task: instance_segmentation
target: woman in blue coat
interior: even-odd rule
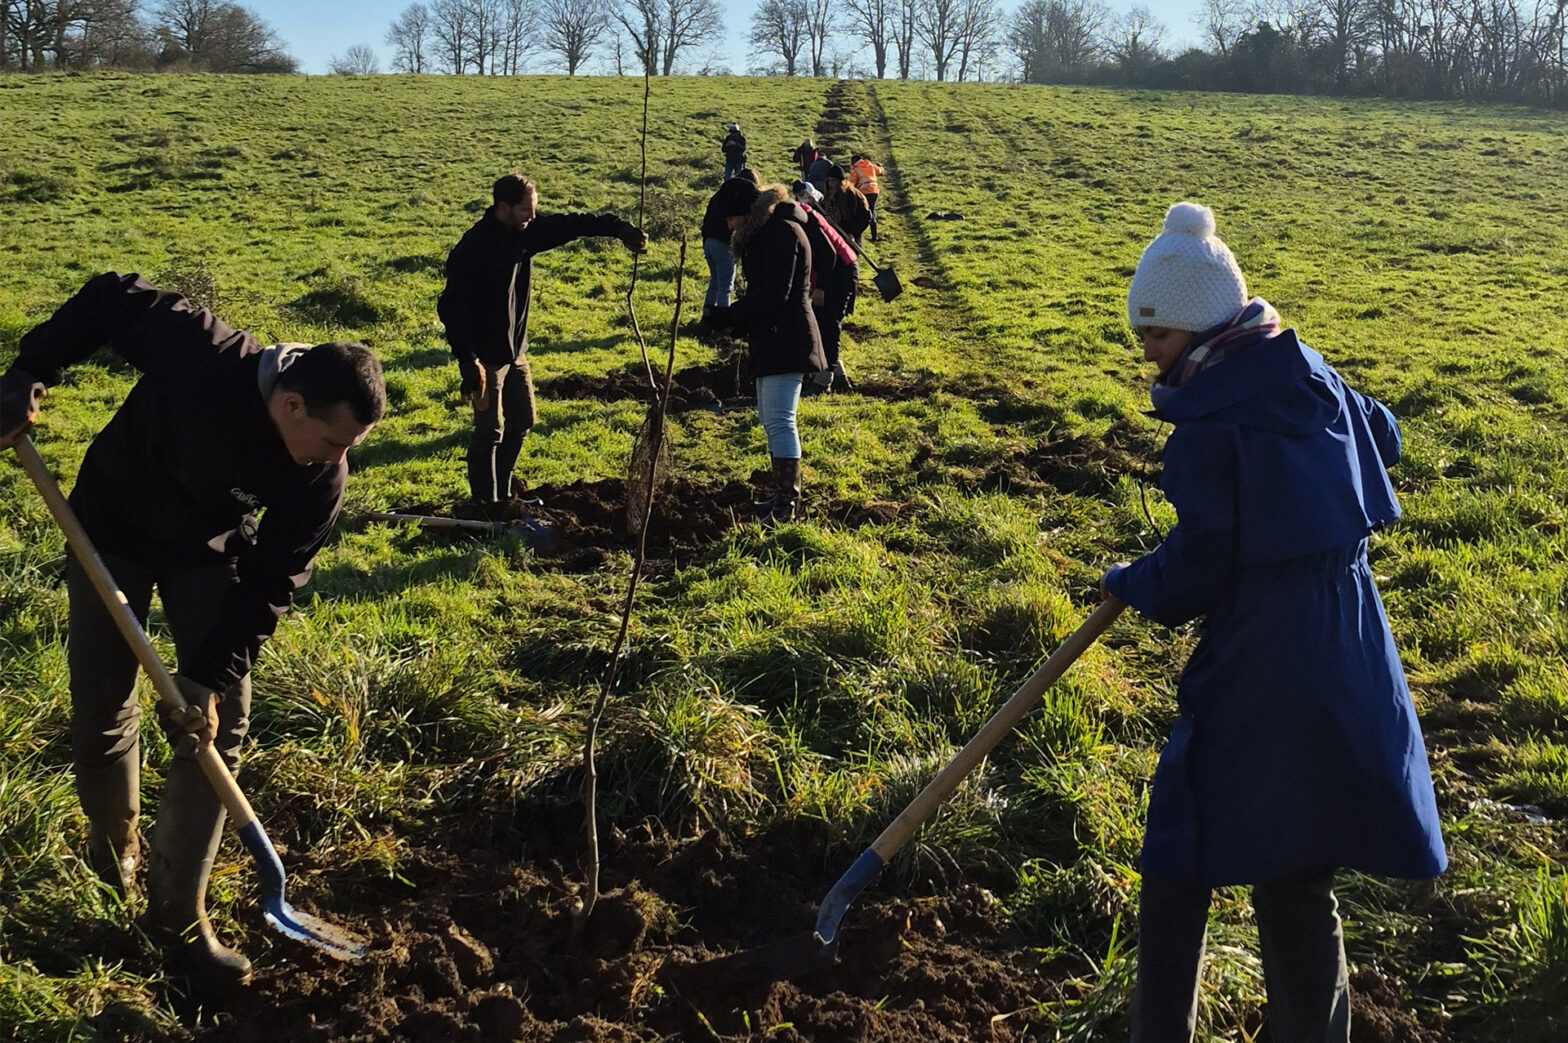
[[[1348,977],[1332,881],[1336,868],[1404,878],[1433,878],[1447,866],[1420,728],[1366,554],[1368,534],[1400,515],[1385,469],[1399,460],[1401,436],[1384,406],[1348,387],[1319,354],[1299,341],[1265,300],[1247,297],[1244,278],[1206,207],[1180,202],[1140,260],[1129,291],[1128,315],[1158,373],[1151,391],[1156,416],[1175,425],[1164,450],[1163,490],[1179,518],[1156,551],[1107,573],[1101,586],[1153,620],[1172,627],[1203,616],[1203,636],[1180,677],[1178,717],[1153,779],[1143,850],[1138,982],[1133,1011],[1134,1043],[1191,1040],[1211,887],[1252,884],[1269,1002],[1270,1037],[1278,1043],[1349,1041]]]

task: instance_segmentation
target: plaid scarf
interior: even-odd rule
[[[1224,361],[1229,355],[1258,340],[1266,340],[1278,335],[1282,328],[1281,315],[1262,297],[1253,297],[1237,316],[1222,326],[1198,333],[1164,379],[1156,387],[1177,388],[1203,370]]]

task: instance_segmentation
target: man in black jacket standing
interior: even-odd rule
[[[526,354],[533,255],[585,237],[617,237],[633,252],[645,249],[648,237],[637,227],[610,214],[537,214],[538,191],[534,183],[514,172],[499,179],[493,186],[493,204],[450,252],[446,265],[446,286],[438,302],[438,312],[462,374],[462,395],[474,404],[474,427],[466,459],[471,496],[479,503],[505,502],[510,496],[511,477],[525,437],[536,421],[534,392]]]
[[[745,136],[741,133],[738,123],[733,122],[728,125],[726,136],[721,140],[721,150],[725,160],[723,180],[728,180],[739,175],[746,166],[747,154],[747,144]]]
[[[0,380],[0,449],[27,432],[47,389],[64,381],[64,369],[106,344],[142,374],[116,413],[88,447],[69,501],[133,611],[145,626],[153,588],[158,588],[178,657],[176,680],[191,712],[177,716],[160,704],[159,719],[174,748],[150,849],[147,919],[169,949],[173,965],[204,993],[248,983],[250,961],[218,942],[205,910],[205,893],[226,812],[193,756],[201,744],[212,742],[231,770],[238,770],[240,745],[248,729],[252,663],[308,574],[339,513],[347,474],[346,451],[363,439],[385,410],[381,365],[361,344],[262,344],[173,293],[156,289],[140,276],[109,273],[90,280],[49,319],[22,336],[16,361]],[[89,823],[89,862],[105,882],[127,897],[140,856],[140,710],[134,689],[138,664],[75,556],[67,555],[71,739],[76,787]]]

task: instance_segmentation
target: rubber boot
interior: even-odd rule
[[[797,514],[801,491],[801,460],[797,458],[783,458],[773,457],[772,462],[776,490],[761,519],[762,524],[766,526],[794,520]]]
[[[520,456],[523,444],[527,434],[526,430],[519,435],[505,437],[496,449],[494,467],[496,499],[503,502],[509,500],[513,495],[513,472]]]
[[[178,756],[170,762],[169,775],[152,838],[148,885],[148,919],[156,938],[164,948],[171,970],[189,978],[194,995],[222,994],[250,983],[253,970],[247,957],[220,944],[205,910],[205,894],[221,837],[225,816],[224,807],[194,760]]]
[[[847,392],[853,389],[847,377],[841,359],[834,362],[829,372],[832,374],[830,389],[835,392]]]
[[[107,765],[75,769],[75,784],[81,804],[89,822],[88,862],[95,874],[116,893],[123,903],[136,899],[135,880],[144,846],[137,825],[140,810],[139,783],[140,753],[134,742],[132,748]]]

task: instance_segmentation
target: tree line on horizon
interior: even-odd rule
[[[384,34],[392,72],[503,75],[549,70],[623,75],[724,74],[995,81],[1430,99],[1465,99],[1568,107],[1568,0],[1207,0],[1193,19],[1202,46],[1168,47],[1169,30],[1140,2],[1118,13],[1101,0],[1020,0],[1009,10],[1001,0],[757,0],[748,25],[749,66],[733,71],[718,53],[727,29],[718,0],[429,0],[404,7]],[[106,67],[157,71],[294,72],[299,67],[275,32],[249,8],[221,0],[59,0],[0,0],[0,69],[28,71]],[[375,48],[358,43],[330,60],[331,73],[370,74],[382,71]]]

